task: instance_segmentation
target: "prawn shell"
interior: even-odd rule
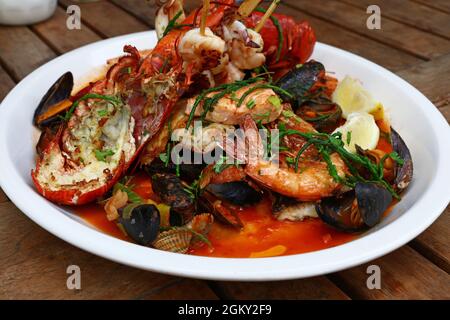
[[[177,228],[179,229],[174,229],[166,231],[160,233],[156,239],[153,243],[153,246],[157,249],[170,252],[179,253],[185,253],[188,251],[193,235],[191,231],[185,229]]]

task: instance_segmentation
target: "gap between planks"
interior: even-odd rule
[[[392,20],[435,35],[448,40],[450,39],[450,15],[443,12],[422,4],[408,0],[338,0],[344,3],[360,8],[364,10],[371,5],[377,5],[380,7],[382,20],[385,16],[386,17]]]
[[[382,20],[382,30],[369,30],[366,26],[367,13],[363,10],[342,2],[333,1],[317,0],[312,2],[307,0],[287,0],[283,2],[288,6],[309,14],[317,18],[322,19],[336,26],[371,39],[388,45],[416,57],[426,60],[445,53],[450,52],[450,41],[437,36],[433,35],[386,18]],[[332,16],[329,12],[333,12]]]

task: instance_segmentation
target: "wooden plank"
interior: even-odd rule
[[[101,1],[85,3],[76,2],[72,0],[60,0],[59,3],[66,9],[68,5],[75,4],[81,8],[81,18],[84,23],[104,37],[112,37],[126,34],[134,32],[144,31],[150,29],[146,25],[112,3],[105,1]]]
[[[421,60],[403,52],[369,39],[360,36],[348,31],[341,29],[336,33],[336,26],[313,17],[299,12],[299,11],[285,6],[281,6],[276,11],[292,15],[299,19],[306,19],[312,23],[318,35],[319,41],[325,42],[345,49],[364,56],[392,70],[399,70],[421,61]],[[148,4],[143,1],[132,1],[118,0],[112,0],[114,3],[123,8],[142,20],[148,21],[149,26],[154,24],[154,10],[148,9]],[[185,10],[189,12],[198,6],[199,2],[190,0],[185,2]],[[391,58],[386,59],[387,55]]]
[[[449,123],[450,125],[450,104],[446,104],[448,105],[444,106],[439,109],[444,116],[447,120]]]
[[[146,24],[154,28],[155,17],[157,6],[153,2],[149,3],[145,1],[139,0],[109,0],[124,10],[128,12],[138,18]],[[186,13],[188,13],[195,8],[199,7],[202,1],[196,0],[185,0],[184,3],[184,9]]]
[[[422,58],[428,59],[446,53],[450,52],[450,41],[437,36],[411,27],[386,18],[382,19],[382,23],[381,30],[369,30],[366,25],[366,21],[369,15],[364,10],[342,2],[322,0],[311,1],[305,0],[286,0],[285,3],[297,9],[330,22],[341,27],[369,38],[379,41],[388,45],[408,52]],[[386,55],[385,59],[390,59],[390,55]],[[333,35],[337,34],[336,30]]]
[[[334,285],[330,280],[325,277],[316,277],[305,279],[288,281],[268,282],[221,282],[216,284],[219,292],[223,292],[221,298],[242,300],[243,299],[247,300],[266,299],[274,300],[279,299],[337,299],[341,300],[350,299],[347,295]]]
[[[15,84],[14,82],[4,69],[3,69],[1,65],[0,66],[0,103],[6,96],[9,92],[14,86]]]
[[[32,222],[15,207],[11,202],[0,204],[0,264],[2,268],[0,275],[0,299],[34,299],[38,297],[42,299],[127,299],[143,297],[151,298],[160,296],[164,296],[164,288],[178,280],[179,278],[140,270],[122,265],[100,258],[76,248],[55,237]],[[78,265],[81,270],[81,290],[68,290],[66,286],[67,277],[66,270],[69,265]],[[192,285],[196,290],[196,296],[200,298],[208,298],[213,297],[209,288],[200,284],[192,282],[188,282],[182,286]],[[179,291],[177,298],[188,299],[193,293],[188,290]]]
[[[81,29],[69,30],[66,25],[67,16],[66,12],[62,8],[58,7],[53,17],[45,21],[31,27],[41,38],[46,40],[46,41],[53,49],[59,53],[64,53],[90,43],[102,39],[97,34],[84,24],[81,25]]]
[[[155,290],[150,294],[139,297],[139,299],[152,300],[217,300],[218,298],[214,292],[210,289],[205,281],[197,280],[183,279],[160,289]]]
[[[153,1],[151,2],[139,0],[111,0],[111,2],[134,16],[144,23],[152,27],[154,26],[155,17],[157,6]]]
[[[422,4],[427,6],[431,8],[437,9],[447,13],[450,13],[450,1],[446,0],[432,0],[434,1],[426,0],[412,0],[414,1]]]
[[[448,274],[425,258],[408,246],[407,245],[384,257],[375,260],[367,264],[330,275],[331,279],[353,298],[360,299],[450,299],[450,279]],[[381,289],[367,289],[366,282],[369,276],[366,271],[369,265],[376,265],[380,267],[381,273]]]
[[[418,237],[412,241],[411,246],[448,273],[450,273],[450,242],[449,238],[450,232],[450,205],[436,222],[432,224],[432,226],[425,231]],[[446,107],[450,111],[450,105]],[[446,118],[450,121],[450,117]]]
[[[433,103],[438,103],[444,99],[446,99],[450,93],[450,88],[449,84],[450,80],[450,54],[447,54],[431,61],[416,65],[406,70],[396,73],[417,88],[429,98]]]
[[[291,7],[280,5],[276,11],[293,16],[297,20],[306,20],[310,22],[316,32],[318,41],[326,43],[354,53],[364,57],[393,71],[397,71],[422,62],[423,60],[401,51],[368,38],[359,35],[339,27],[335,25],[299,11]]]
[[[0,203],[6,202],[9,201],[9,200],[6,195],[3,191],[4,190],[0,189]]]
[[[55,57],[55,53],[40,39],[29,29],[25,27],[10,27],[2,26],[0,29],[0,59],[3,65],[15,81],[19,81],[28,74],[39,66]]]
[[[397,21],[425,31],[433,33],[449,39],[450,37],[450,16],[448,13],[442,12],[425,5],[407,0],[340,0],[342,1],[364,9],[371,5],[378,5],[380,8],[382,17],[387,17]]]

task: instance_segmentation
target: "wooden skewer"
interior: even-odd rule
[[[209,12],[210,6],[210,0],[204,0],[204,1],[201,18],[200,29],[200,33],[203,37],[205,35],[206,21],[207,16]]]
[[[282,0],[274,0],[262,18],[258,23],[254,30],[257,32],[259,32],[262,28],[267,20],[272,14],[275,10],[277,6],[280,2]]]
[[[245,0],[240,6],[237,11],[237,14],[240,19],[246,18],[247,17],[252,13],[262,0]]]

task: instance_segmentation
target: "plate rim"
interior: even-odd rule
[[[400,229],[411,217],[410,211],[417,211],[416,202],[398,218],[376,232],[339,246],[307,253],[285,256],[265,258],[219,258],[184,255],[166,252],[129,243],[102,233],[78,222],[61,213],[56,206],[35,193],[29,196],[29,200],[24,202],[16,188],[22,186],[14,179],[14,174],[6,169],[13,164],[7,153],[6,143],[4,143],[6,115],[9,110],[4,106],[10,104],[15,94],[33,78],[47,68],[68,56],[110,43],[122,41],[130,41],[134,38],[151,35],[155,31],[144,31],[103,40],[86,45],[61,55],[39,67],[19,82],[9,93],[0,105],[0,157],[7,165],[0,165],[0,184],[3,190],[20,211],[53,235],[81,249],[112,261],[142,269],[160,273],[199,279],[238,281],[263,281],[297,279],[316,276],[338,271],[366,263],[387,254],[409,242],[432,224],[444,211],[450,200],[450,194],[446,199],[445,194],[432,197],[434,202],[428,203],[427,215],[422,217],[420,226],[409,226],[401,236],[394,235],[394,228]],[[316,46],[348,55],[358,63],[363,63],[382,72],[387,73],[409,91],[418,100],[420,105],[432,105],[426,112],[436,131],[450,133],[450,126],[432,103],[421,92],[406,81],[390,71],[368,60],[350,52],[319,42]],[[444,165],[450,162],[450,148],[445,149],[444,138],[437,136],[439,159],[436,168],[437,175],[430,181],[430,185],[419,202],[422,203],[430,197],[431,190],[437,190],[446,186],[445,182],[450,178],[450,169]],[[45,208],[60,215],[56,221],[41,218],[40,209],[33,206],[34,201],[40,201]],[[382,237],[381,246],[364,250],[355,248],[370,243]],[[301,264],[309,259],[317,259],[317,263],[305,266]],[[335,261],[323,261],[326,255],[340,257]],[[271,268],[261,270],[257,268],[268,264]],[[358,252],[356,257],[344,253]],[[77,231],[84,236],[77,239]],[[191,266],[184,269],[180,267],[186,265]],[[152,259],[160,259],[156,264]],[[282,267],[281,273],[276,269]],[[121,249],[114,252],[113,248]]]

